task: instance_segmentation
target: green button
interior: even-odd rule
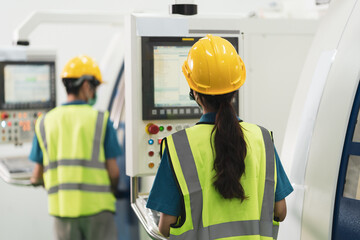
[[[161,125],[159,128],[160,131],[163,131],[164,129],[163,125],[162,127]]]

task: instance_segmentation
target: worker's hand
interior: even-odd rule
[[[35,187],[39,187],[40,186],[44,187],[44,183],[42,179],[36,178],[33,176],[30,178],[31,185]]]
[[[114,195],[116,199],[123,199],[130,198],[130,191],[128,190],[121,190],[117,189],[116,191],[112,190]]]
[[[160,213],[160,218],[158,226],[159,227],[159,231],[163,236],[168,238],[169,236],[170,230],[170,226],[176,223],[178,217],[169,215],[164,213]]]
[[[33,171],[32,175],[30,179],[31,185],[36,186],[43,186],[44,188],[43,173],[43,165],[38,163],[36,163],[34,168]]]
[[[286,203],[285,198],[277,202],[275,202],[274,211],[274,220],[278,222],[280,222],[284,221],[285,218],[287,213]]]

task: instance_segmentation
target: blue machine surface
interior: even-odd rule
[[[360,124],[357,125],[360,105],[360,86],[359,84],[352,109],[347,132],[345,140],[341,163],[339,173],[334,214],[332,240],[356,239],[360,239],[360,200],[358,191],[359,187],[360,161],[360,142],[356,141],[356,131]]]

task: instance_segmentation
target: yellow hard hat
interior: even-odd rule
[[[182,70],[191,89],[203,94],[210,95],[219,95],[232,92],[240,88],[244,84],[246,77],[246,71],[244,63],[230,42],[223,38],[216,36],[208,35],[201,39],[193,45],[189,52],[187,59],[182,66]]]
[[[84,55],[79,55],[69,60],[62,71],[61,78],[65,79],[68,78],[78,79],[85,76],[91,76],[95,78],[100,84],[103,83],[101,74],[100,69],[98,65],[91,57]]]

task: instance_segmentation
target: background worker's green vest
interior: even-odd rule
[[[55,108],[37,120],[36,127],[36,134],[43,153],[44,177],[45,187],[48,193],[48,197],[49,211],[50,215],[62,217],[75,217],[91,215],[107,210],[115,213],[115,199],[111,191],[110,184],[110,180],[105,165],[105,157],[103,145],[105,132],[108,118],[108,112],[103,113],[99,112],[88,105],[66,105]]]
[[[247,145],[247,154],[245,160],[245,172],[240,181],[248,198],[242,202],[238,199],[225,199],[213,188],[213,180],[215,173],[213,166],[215,153],[210,144],[211,132],[214,125],[206,124],[200,124],[174,134],[166,138],[166,145],[172,165],[184,199],[185,211],[185,220],[181,221],[181,226],[173,226],[170,230],[170,239],[193,240],[224,239],[230,240],[240,239],[238,240],[277,239],[278,223],[273,221],[274,203],[274,193],[276,185],[276,170],[274,152],[274,147],[270,133],[265,129],[249,123],[241,123]]]

